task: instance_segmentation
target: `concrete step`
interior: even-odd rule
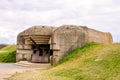
[[[49,63],[33,63],[26,61],[22,61],[15,63],[17,65],[26,67],[37,68],[44,68],[45,69],[51,67],[51,64]]]

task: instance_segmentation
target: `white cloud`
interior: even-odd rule
[[[0,42],[2,41],[9,43],[14,43],[16,39],[17,34],[23,30],[31,26],[36,25],[55,25],[59,26],[64,24],[68,24],[85,25],[91,28],[92,28],[103,31],[110,32],[112,33],[115,38],[114,40],[116,41],[120,41],[119,38],[116,38],[117,36],[120,37],[120,32],[119,34],[120,27],[119,29],[120,21],[120,15],[119,17],[120,11],[120,4],[119,6],[120,1],[118,0],[57,0],[53,1],[49,0],[1,0],[0,5]],[[4,34],[5,36],[1,35]],[[12,36],[13,38],[9,37]],[[4,40],[5,38],[5,41]]]

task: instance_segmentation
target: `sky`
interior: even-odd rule
[[[36,25],[41,25],[59,26],[66,24],[75,25],[81,25],[98,30],[105,32],[109,32],[112,34],[114,42],[120,42],[120,0],[0,0],[0,43],[12,44],[16,44],[16,38],[19,33],[26,29]]]

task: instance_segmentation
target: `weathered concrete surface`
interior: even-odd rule
[[[38,44],[39,48],[35,48],[37,51],[39,51],[39,53],[43,52],[43,53],[46,53],[47,52],[48,54],[51,54],[49,56],[46,56],[49,59],[49,61],[53,62],[51,63],[52,64],[52,63],[57,63],[58,61],[61,60],[64,56],[67,55],[69,52],[77,48],[79,48],[86,44],[86,43],[88,43],[88,42],[98,42],[98,43],[112,43],[114,41],[112,40],[112,35],[110,33],[107,32],[102,32],[97,30],[91,29],[85,26],[79,26],[79,25],[64,25],[56,28],[55,27],[51,27],[51,26],[34,26],[20,33],[20,34],[19,33],[17,38],[17,53],[16,53],[16,60],[18,62],[18,61],[27,60],[27,61],[32,61],[32,55],[37,52],[34,52],[35,50],[33,49],[33,45],[36,45],[37,46]],[[47,44],[47,45],[50,45],[50,48],[46,48],[50,50],[45,52],[45,48],[44,48],[45,46],[44,47],[41,47],[39,45],[41,45],[41,44]],[[40,61],[39,62],[42,62],[42,60],[44,60],[44,58],[43,59],[41,57],[39,57],[40,55],[38,56],[38,58],[37,57],[35,58],[36,60],[33,61],[38,62],[38,60],[41,58],[42,60]],[[41,48],[42,49],[42,51],[40,52],[40,49],[39,48]],[[44,48],[43,50],[42,48]],[[51,53],[49,53],[51,51]],[[44,57],[44,56],[41,56]]]
[[[46,67],[45,66],[47,65],[43,66],[44,65],[40,66],[40,64],[38,65],[37,63],[35,67],[35,65],[31,67],[22,67],[27,65],[28,66],[33,65],[29,63],[29,65],[28,63],[24,64],[22,63],[21,65],[23,66],[19,66],[13,63],[0,63],[0,80],[4,80],[4,79],[9,77],[16,73],[20,73],[24,71],[31,70],[41,69],[45,69]],[[37,66],[37,67],[36,68],[36,66]]]

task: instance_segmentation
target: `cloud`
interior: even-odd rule
[[[46,11],[50,10],[59,9],[63,6],[60,6],[61,2],[60,0],[53,1],[49,0],[1,0],[0,7],[5,10],[6,9],[13,10],[17,11],[16,10],[20,11],[20,10],[24,11],[22,10],[28,11],[32,11],[30,10],[34,11],[33,10],[45,11],[48,10]]]
[[[120,4],[119,6],[120,1],[118,0],[57,0],[53,1],[49,0],[1,0],[0,7],[0,42],[1,44],[3,40],[5,44],[6,43],[15,43],[17,34],[22,31],[34,25],[48,25],[59,26],[65,24],[66,24],[85,25],[91,28],[107,32],[111,32],[113,34],[114,40],[115,41],[120,41],[119,38],[115,38],[117,37],[120,37],[120,32],[119,34],[120,27],[119,29],[120,21],[120,15],[119,17],[120,11]],[[13,38],[9,37],[12,36]],[[5,34],[5,36],[2,35]]]

